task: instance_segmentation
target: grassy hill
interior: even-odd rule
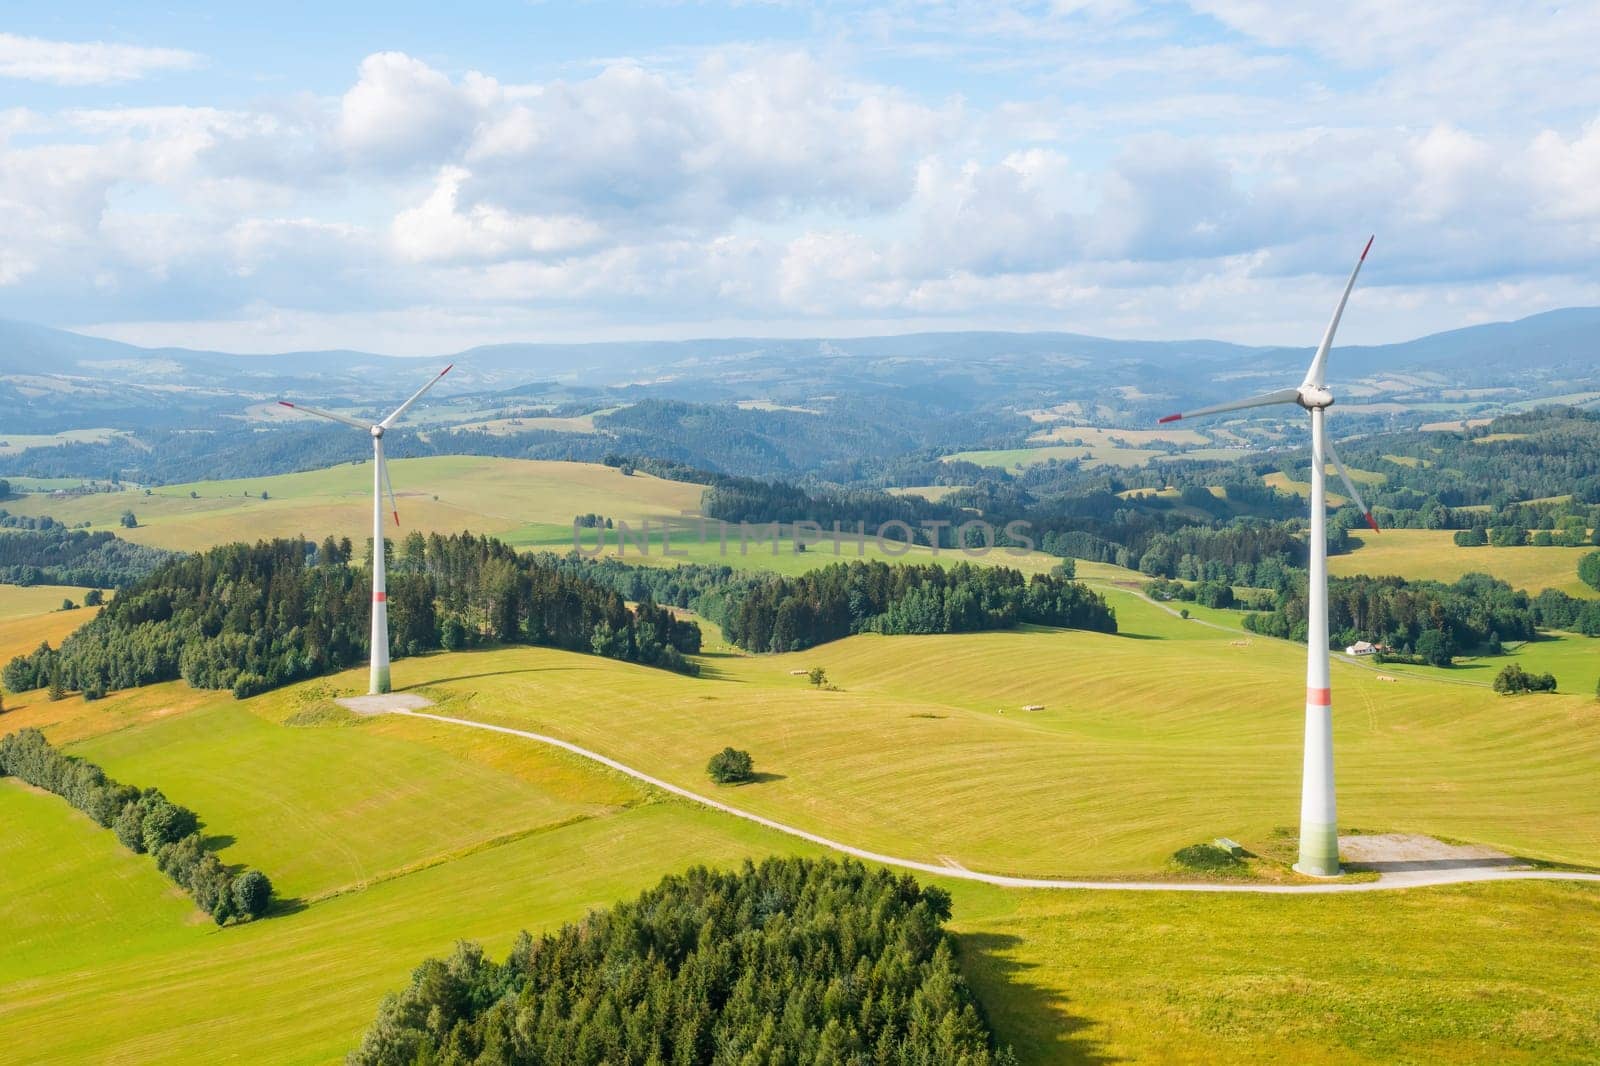
[[[368,462],[271,477],[179,484],[152,489],[62,497],[35,493],[6,503],[14,515],[49,515],[71,526],[85,521],[136,542],[178,550],[194,550],[222,543],[302,534],[318,540],[327,535],[348,536],[358,545],[371,536],[372,464]],[[634,522],[648,516],[675,516],[698,507],[703,487],[637,473],[628,478],[614,468],[593,464],[452,456],[393,461],[388,465],[401,511],[401,535],[410,530],[510,534],[534,523],[563,528],[569,540],[574,515],[595,512]],[[124,530],[119,521],[125,511],[133,510],[140,526]]]
[[[224,859],[266,868],[287,898],[279,914],[249,926],[217,930],[153,870],[60,800],[0,781],[0,924],[16,933],[0,963],[0,1039],[42,1062],[194,1060],[329,1063],[354,1044],[384,992],[401,986],[414,962],[468,936],[503,954],[518,928],[547,929],[695,863],[810,850],[808,845],[661,795],[583,760],[520,740],[405,718],[355,719],[327,705],[330,689],[360,687],[355,673],[239,701],[170,683],[90,702],[13,696],[0,730],[33,725],[122,778],[156,785],[202,814]],[[705,755],[728,742],[751,749],[765,780],[726,791],[734,803],[855,843],[985,869],[1106,875],[1157,870],[1174,847],[1226,832],[1264,850],[1293,819],[1298,780],[1300,652],[1268,639],[1235,648],[1232,636],[1116,593],[1125,636],[1043,631],[944,637],[857,637],[795,656],[706,655],[701,679],[534,647],[436,655],[397,663],[396,683],[433,695],[447,714],[546,730],[702,791]],[[1303,1060],[1392,1062],[1397,1048],[1465,1062],[1492,1040],[1502,1060],[1576,1060],[1600,1038],[1600,996],[1585,976],[1600,964],[1600,946],[1583,936],[1599,896],[1592,886],[1495,885],[1343,898],[1213,898],[1006,891],[951,881],[962,964],[1000,1033],[1027,1063],[1116,1059],[1214,1061],[1291,1054]],[[1600,763],[1592,700],[1558,696],[1505,700],[1480,689],[1421,679],[1379,685],[1370,671],[1338,666],[1335,678],[1345,824],[1446,833],[1552,859],[1600,863],[1600,805],[1589,786]],[[816,692],[790,670],[821,664],[843,692]]]
[[[571,551],[574,516],[593,513],[628,523],[634,539],[619,551],[624,560],[647,566],[697,562],[796,574],[833,562],[859,558],[921,562],[963,558],[1013,567],[1029,573],[1046,572],[1061,560],[1039,552],[1021,557],[999,549],[982,558],[912,546],[902,555],[896,543],[883,550],[870,535],[863,550],[854,542],[812,544],[806,552],[797,551],[791,528],[785,527],[777,541],[754,534],[742,548],[736,526],[724,547],[713,521],[702,539],[697,521],[704,486],[586,463],[452,456],[391,461],[389,465],[403,524],[388,524],[388,536],[397,540],[410,531],[450,533],[466,530],[493,535],[519,548]],[[371,536],[372,464],[360,463],[273,477],[194,483],[67,496],[32,493],[5,502],[12,514],[51,517],[72,526],[84,521],[136,543],[191,552],[224,543],[303,535],[310,539],[348,536],[359,547]],[[647,555],[635,547],[643,521],[657,531],[669,520],[677,526],[666,544],[660,532],[651,532]],[[606,531],[605,555],[618,555],[619,530]],[[596,548],[602,531],[582,530],[584,547]],[[140,525],[123,529],[120,517],[132,509]]]
[[[1577,579],[1578,560],[1597,549],[1593,546],[1577,547],[1461,547],[1454,544],[1452,531],[1442,530],[1387,529],[1377,533],[1351,530],[1352,552],[1329,558],[1329,572],[1336,576],[1356,574],[1401,575],[1412,580],[1427,579],[1454,582],[1467,573],[1487,573],[1534,594],[1546,588],[1554,588],[1576,597],[1593,598],[1600,594]]]

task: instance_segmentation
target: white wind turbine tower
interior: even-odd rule
[[[374,454],[373,512],[373,565],[370,645],[371,651],[369,693],[381,694],[390,692],[389,637],[384,549],[382,497],[387,488],[395,524],[399,525],[398,510],[387,468],[383,444],[384,434],[430,389],[453,368],[451,363],[384,419],[373,425],[342,415],[286,401],[278,401],[282,406],[342,423],[369,433],[372,439]]]
[[[1372,243],[1370,236],[1338,303],[1301,386],[1165,417],[1162,423],[1230,411],[1288,403],[1297,404],[1309,413],[1311,432],[1310,554],[1306,709],[1299,858],[1294,868],[1305,875],[1334,876],[1340,872],[1333,759],[1328,628],[1325,462],[1330,458],[1346,489],[1374,531],[1379,528],[1325,433],[1325,411],[1335,400],[1324,379],[1327,356],[1349,296]]]

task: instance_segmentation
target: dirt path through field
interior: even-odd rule
[[[1014,877],[892,856],[849,845],[724,803],[648,774],[599,753],[561,739],[528,731],[401,707],[412,700],[399,695],[374,699],[370,713],[390,713],[523,738],[565,750],[682,798],[842,854],[891,867],[1011,888],[1283,894],[1313,894],[1377,891],[1482,881],[1543,879],[1600,882],[1600,874],[1525,868],[1507,867],[1508,856],[1486,849],[1451,846],[1425,836],[1341,837],[1341,849],[1356,865],[1363,864],[1379,873],[1377,880],[1295,884],[1228,883],[1222,882],[1098,881]]]

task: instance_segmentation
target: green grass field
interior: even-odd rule
[[[577,543],[584,553],[596,558],[614,558],[634,566],[671,566],[687,563],[726,566],[736,569],[796,575],[831,564],[858,560],[923,564],[964,562],[1013,568],[1028,574],[1048,572],[1063,562],[1060,558],[1037,551],[1022,553],[1000,547],[982,554],[877,540],[873,529],[862,540],[848,531],[836,541],[828,530],[820,542],[808,533],[801,537],[806,549],[800,550],[792,526],[781,526],[775,540],[770,526],[749,525],[742,540],[737,523],[723,528],[708,520],[703,534],[697,521],[678,521],[663,535],[661,523],[652,523],[647,533],[639,523],[630,522],[628,531],[580,529]],[[563,525],[531,523],[502,535],[506,542],[520,548],[564,553],[575,549],[571,522]]]
[[[1427,579],[1451,582],[1470,572],[1488,573],[1532,594],[1552,587],[1577,597],[1594,598],[1598,593],[1577,579],[1578,561],[1596,547],[1522,547],[1510,548],[1487,546],[1466,548],[1455,545],[1451,531],[1399,529],[1379,532],[1352,531],[1353,551],[1329,558],[1329,572],[1336,576],[1363,574],[1376,576],[1398,574],[1413,580]]]
[[[58,799],[0,781],[0,922],[11,950],[0,955],[0,1040],[38,1062],[336,1062],[416,962],[470,936],[503,953],[515,931],[569,921],[694,862],[725,864],[768,853],[815,853],[807,844],[674,800],[576,758],[519,740],[402,718],[291,725],[335,687],[358,691],[358,672],[241,701],[169,683],[92,703],[14,696],[0,729],[34,725],[126,780],[159,786],[203,815],[225,860],[264,867],[291,903],[263,923],[217,931],[141,858]],[[791,656],[710,655],[698,680],[594,657],[523,648],[429,656],[396,663],[396,682],[434,694],[445,713],[542,729],[591,746],[669,779],[856,844],[986,869],[1112,875],[1159,870],[1174,847],[1224,833],[1253,844],[1295,818],[1300,715],[1261,694],[1299,692],[1300,649],[1181,621],[1122,590],[1137,574],[1080,564],[1115,599],[1125,636],[1038,631],[946,637],[859,637]],[[1027,1063],[1157,1061],[1482,1061],[1579,1061],[1600,1037],[1597,942],[1578,933],[1600,917],[1600,893],[1589,886],[1515,884],[1311,899],[1014,892],[952,881],[962,963],[999,1032]],[[1562,696],[1505,701],[1482,689],[1413,678],[1380,685],[1370,670],[1336,667],[1342,811],[1347,824],[1443,833],[1556,860],[1600,862],[1600,804],[1590,787],[1600,760],[1594,701]],[[767,780],[718,791],[703,776],[706,755],[727,742],[750,748]],[[843,692],[815,692],[790,669],[822,664]]]
[[[1409,676],[1488,686],[1492,684],[1495,675],[1507,665],[1514,663],[1533,673],[1552,673],[1558,680],[1558,692],[1580,695],[1593,695],[1600,676],[1600,639],[1567,632],[1547,631],[1534,641],[1507,646],[1505,654],[1498,656],[1466,656],[1457,658],[1452,666],[1445,668],[1392,663],[1373,664],[1373,668],[1394,676]]]

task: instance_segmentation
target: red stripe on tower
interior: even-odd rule
[[[379,591],[373,593],[373,602],[378,603],[385,603],[387,598],[386,592]]]
[[[1307,706],[1331,706],[1331,690],[1326,688],[1319,688],[1307,687]]]

